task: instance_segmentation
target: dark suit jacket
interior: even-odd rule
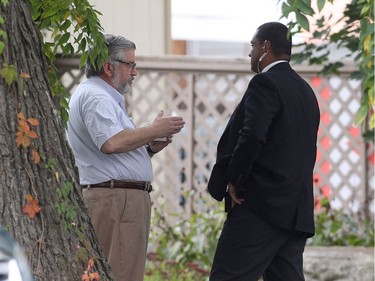
[[[250,209],[257,215],[270,223],[283,228],[306,232],[309,236],[314,234],[313,199],[313,169],[316,157],[316,144],[320,115],[317,101],[314,93],[310,86],[293,70],[287,62],[280,62],[267,71],[253,77],[242,99],[230,119],[217,146],[217,161],[213,169],[208,185],[209,192],[215,199],[220,201],[227,195],[226,190],[227,183],[231,182],[244,197]]]

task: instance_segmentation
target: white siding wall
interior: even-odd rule
[[[170,0],[90,0],[90,2],[96,9],[102,13],[100,20],[105,32],[123,36],[135,42],[137,46],[136,55],[162,55],[168,53],[170,48]]]

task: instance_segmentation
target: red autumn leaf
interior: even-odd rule
[[[91,269],[94,265],[94,260],[91,258],[90,258],[87,265],[87,271],[90,271]]]
[[[38,126],[39,125],[39,121],[37,119],[33,118],[28,118],[27,120],[30,124],[34,126]]]
[[[27,132],[27,136],[31,138],[38,138],[38,134],[36,132],[31,130],[32,131]]]
[[[27,73],[21,72],[19,76],[21,78],[31,78],[31,76]]]
[[[29,146],[30,146],[30,139],[25,133],[21,132],[17,132],[16,135],[16,143],[17,147],[21,146],[21,145],[25,148]]]
[[[91,257],[87,263],[87,268],[84,272],[81,278],[81,281],[98,281],[100,280],[100,276],[98,272],[95,272],[89,273],[94,266],[94,259],[92,258]]]
[[[33,160],[35,164],[38,164],[39,163],[41,158],[39,153],[35,150],[33,148],[32,153],[32,160]]]
[[[26,132],[30,131],[30,128],[28,124],[25,120],[19,120],[19,122],[18,131],[22,132]]]
[[[86,271],[82,276],[81,279],[81,281],[90,281],[89,277]]]
[[[18,119],[23,120],[25,120],[25,117],[23,113],[22,112],[17,114],[18,118]]]
[[[23,213],[28,215],[31,219],[34,219],[35,215],[40,212],[41,208],[38,201],[35,199],[29,194],[27,194],[26,197],[27,202],[24,206],[22,212],[23,210]]]
[[[98,272],[93,272],[95,273],[90,273],[89,276],[89,280],[92,281],[99,281],[100,277]]]

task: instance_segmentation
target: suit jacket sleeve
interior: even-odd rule
[[[244,125],[240,132],[240,136],[236,145],[233,156],[229,164],[227,171],[227,175],[228,181],[234,185],[238,189],[236,190],[242,189],[242,186],[253,165],[260,153],[263,143],[267,142],[267,134],[273,120],[279,111],[280,103],[276,87],[265,75],[259,74],[254,77],[251,81],[246,94],[245,106]]]

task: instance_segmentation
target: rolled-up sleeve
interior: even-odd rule
[[[118,133],[125,129],[117,115],[118,108],[115,108],[117,105],[111,102],[104,100],[99,100],[95,101],[92,101],[85,115],[84,120],[89,133],[93,141],[99,150],[106,141]]]

